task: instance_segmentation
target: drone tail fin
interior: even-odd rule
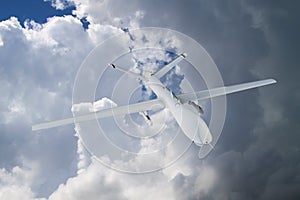
[[[110,65],[113,69],[117,69],[117,70],[130,75],[138,78],[142,80],[146,79],[141,75],[137,73],[130,71],[128,71],[120,67],[116,66],[116,65],[111,63]]]
[[[214,148],[212,144],[210,143],[211,144],[206,144],[201,147],[198,154],[199,159],[204,159]]]
[[[170,70],[182,60],[185,58],[186,58],[187,54],[183,53],[181,54],[176,58],[162,68],[154,74],[155,77],[160,78],[162,77]]]

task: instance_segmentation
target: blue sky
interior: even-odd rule
[[[8,19],[12,16],[16,16],[21,22],[23,22],[28,19],[33,20],[39,23],[45,23],[48,17],[59,16],[68,15],[72,14],[72,10],[74,10],[74,7],[70,7],[66,9],[62,10],[58,10],[51,6],[51,2],[45,2],[42,0],[25,0],[27,1],[19,0],[3,0],[2,2],[1,0],[0,15],[0,21],[2,21]]]
[[[65,10],[56,10],[67,1],[63,0],[53,0],[52,3],[41,0],[22,1],[4,0],[0,7],[0,195],[0,199],[48,199],[52,200],[69,199],[163,199],[171,200],[204,199],[300,199],[299,121],[300,117],[299,63],[300,29],[298,25],[300,17],[298,1],[244,1],[154,0],[150,1],[130,0],[67,0],[74,6]],[[30,126],[34,123],[72,116],[72,95],[76,74],[82,62],[95,46],[115,34],[125,34],[121,28],[132,29],[149,26],[168,28],[184,33],[199,42],[210,55],[220,70],[225,85],[267,78],[274,78],[278,81],[276,85],[227,96],[227,109],[225,125],[221,137],[212,153],[203,161],[198,159],[199,148],[192,145],[188,152],[184,156],[169,167],[154,173],[134,175],[119,172],[102,165],[89,154],[76,135],[81,129],[72,125],[33,133]],[[103,99],[93,105],[90,101],[73,107],[73,112],[83,113],[112,104],[111,100]],[[141,166],[150,166],[171,157],[179,148],[175,148],[149,159],[133,160]],[[103,94],[111,94],[113,82],[118,80],[111,70],[106,72],[111,75],[99,85]],[[198,83],[198,77],[188,66],[182,69],[194,83]],[[159,41],[154,45],[179,45],[171,38]],[[155,148],[159,141],[149,140],[137,146]],[[166,132],[175,133],[176,126],[169,120],[165,128]],[[118,140],[112,121],[107,121],[107,129]],[[25,19],[35,20],[30,30],[22,26]],[[154,119],[159,122],[169,113],[163,113]],[[87,19],[91,25],[83,27],[81,18]],[[118,164],[128,167],[133,167],[122,159]],[[101,55],[114,52],[114,48],[107,48]],[[92,88],[85,87],[84,82],[78,85],[84,87],[86,92]],[[118,92],[120,99],[128,94]],[[92,80],[91,75],[86,80]]]

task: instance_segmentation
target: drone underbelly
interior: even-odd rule
[[[191,141],[195,142],[198,146],[202,146],[204,144],[208,144],[212,141],[212,137],[210,132],[206,124],[203,120],[199,115],[188,108],[183,104],[169,91],[160,83],[160,81],[153,77],[148,83],[149,87],[154,91],[158,98],[162,100],[167,108],[169,108],[173,116],[184,133]]]
[[[212,141],[212,137],[208,128],[206,124],[203,120],[198,114],[191,110],[185,105],[181,104],[169,91],[167,91],[162,87],[157,86],[153,88],[157,94],[158,98],[162,99],[166,106],[171,112],[173,116],[184,133],[191,141],[195,142],[196,145],[201,146],[204,144],[208,144]]]
[[[210,132],[206,124],[201,117],[194,112],[192,111],[184,105],[181,104],[181,105],[171,109],[171,113],[172,112],[174,117],[184,133],[189,139],[199,146],[201,146],[204,144],[208,144],[212,141],[212,137]]]

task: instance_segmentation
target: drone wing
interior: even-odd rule
[[[189,101],[200,100],[208,99],[214,97],[220,96],[237,92],[246,90],[263,86],[276,83],[276,80],[272,79],[267,79],[263,80],[245,83],[229,86],[222,87],[206,90],[195,92],[188,93],[177,95],[177,98],[183,103],[185,103]]]
[[[160,78],[162,77],[170,70],[182,60],[187,56],[185,53],[180,54],[177,58],[176,58],[162,68],[154,74],[155,77]]]
[[[159,99],[153,99],[155,100],[151,100],[124,106],[119,106],[101,110],[99,111],[83,115],[59,120],[47,122],[39,124],[33,125],[32,128],[33,131],[38,130],[51,128],[69,124],[81,122],[98,119],[103,118],[128,114],[145,111],[150,110],[156,110],[164,108],[164,103]]]

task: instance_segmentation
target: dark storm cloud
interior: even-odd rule
[[[208,159],[217,170],[221,180],[212,192],[205,196],[206,199],[214,199],[220,197],[227,199],[295,199],[300,197],[299,167],[300,159],[299,140],[299,100],[300,96],[299,87],[299,41],[300,29],[297,23],[300,18],[298,10],[299,6],[297,1],[288,2],[284,1],[201,1],[143,1],[140,7],[146,11],[143,23],[146,26],[163,26],[178,30],[192,37],[205,47],[212,57],[221,71],[225,84],[232,84],[244,81],[249,81],[267,77],[274,77],[280,82],[276,85],[233,95],[228,97],[228,110],[226,122],[221,138],[217,145],[215,150]],[[174,182],[183,182],[188,178],[178,174]],[[184,197],[188,200],[192,197]]]
[[[300,17],[298,10],[300,3],[297,1],[292,1],[288,3],[283,1],[278,1],[274,2],[268,1],[263,3],[255,2],[251,2],[249,6],[255,10],[253,14],[260,14],[263,19],[259,26],[263,30],[271,48],[268,55],[263,62],[259,63],[257,67],[262,75],[272,73],[277,78],[278,84],[276,87],[262,95],[261,103],[263,107],[272,110],[265,120],[270,124],[264,124],[259,127],[259,134],[261,134],[260,142],[273,152],[273,154],[278,154],[280,157],[278,169],[270,176],[266,185],[265,190],[262,196],[263,199],[299,199],[300,195],[300,182],[299,178],[300,174],[300,156],[299,143],[300,139],[299,130],[300,126],[299,123],[300,116],[299,112],[300,108],[299,103],[300,98],[299,93],[299,73],[300,75],[299,64],[300,41],[299,39],[300,29],[297,25]],[[274,121],[272,114],[276,116]]]

